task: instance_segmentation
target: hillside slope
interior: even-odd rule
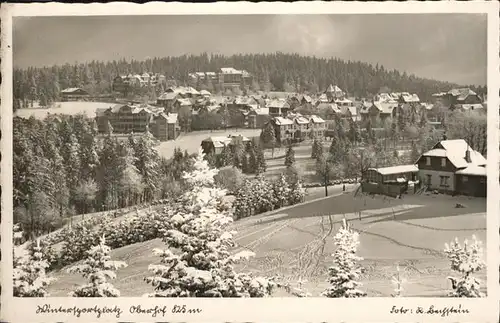
[[[444,296],[449,287],[446,277],[451,274],[448,261],[443,254],[444,244],[457,237],[462,240],[474,234],[482,241],[486,241],[486,213],[485,200],[460,197],[438,196],[408,196],[403,200],[365,197],[353,198],[351,194],[341,194],[234,222],[234,227],[238,232],[236,239],[239,250],[246,249],[256,252],[256,257],[238,266],[240,270],[272,276],[281,276],[285,280],[295,281],[299,278],[307,280],[306,288],[316,297],[326,286],[326,271],[332,260],[330,255],[335,249],[333,238],[344,216],[351,221],[353,228],[359,231],[361,243],[358,254],[366,259],[362,263],[367,271],[362,280],[369,296],[389,296],[393,289],[390,282],[397,263],[403,268],[405,277],[408,281],[404,292],[406,296]],[[129,266],[119,271],[114,285],[121,291],[123,296],[139,296],[152,290],[143,280],[148,274],[147,269],[151,263],[157,263],[159,259],[152,254],[152,249],[165,247],[160,239],[157,239],[112,250],[112,258],[127,262]],[[76,285],[83,282],[80,277],[68,274],[63,270],[52,273],[58,280],[50,287],[51,296],[63,296]],[[454,208],[457,201],[466,205],[464,209]],[[278,291],[275,296],[288,296],[282,291]],[[485,280],[485,271],[478,276]],[[363,219],[358,220],[359,210]]]

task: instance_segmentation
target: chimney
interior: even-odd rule
[[[465,154],[465,159],[467,163],[471,163],[471,159],[469,147],[468,146]]]

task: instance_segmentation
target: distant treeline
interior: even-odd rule
[[[183,84],[188,82],[188,74],[197,71],[205,72],[216,71],[222,67],[232,67],[247,70],[255,77],[251,84],[245,84],[252,90],[269,90],[317,93],[326,89],[329,84],[335,84],[355,97],[369,97],[380,92],[404,91],[418,94],[422,100],[430,100],[433,93],[450,90],[460,85],[456,84],[426,79],[395,70],[388,70],[382,65],[373,65],[357,61],[348,61],[336,58],[322,58],[280,53],[268,54],[210,55],[205,53],[200,55],[187,55],[175,57],[154,58],[142,61],[132,60],[123,60],[107,62],[94,61],[86,63],[38,68],[14,69],[14,109],[30,106],[34,100],[48,103],[59,100],[60,90],[70,87],[82,87],[92,95],[112,92],[112,79],[119,75],[153,72],[165,75],[167,80],[174,80],[178,83]],[[479,94],[486,93],[486,86],[478,86],[468,85]],[[217,92],[217,84],[197,84]],[[148,91],[139,91],[144,95]]]

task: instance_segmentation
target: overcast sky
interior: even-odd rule
[[[134,59],[142,60],[148,57],[176,56],[186,54],[197,54],[202,52],[228,54],[238,53],[293,52],[302,54],[329,57],[383,64],[387,68],[414,73],[419,76],[465,84],[486,85],[487,58],[486,15],[468,14],[421,14],[377,15],[293,15],[155,16],[57,17],[14,18],[13,45],[14,64],[18,67],[37,66],[82,62],[93,60]]]

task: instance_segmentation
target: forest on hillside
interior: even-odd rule
[[[159,73],[165,75],[168,80],[175,81],[180,85],[188,83],[188,73],[215,71],[222,67],[232,67],[246,70],[254,76],[253,84],[248,84],[251,90],[292,91],[314,93],[325,90],[329,84],[335,84],[355,97],[369,97],[380,92],[392,91],[417,93],[422,100],[429,101],[433,93],[449,90],[460,85],[422,78],[403,72],[387,69],[382,65],[373,65],[357,61],[344,60],[337,58],[322,58],[281,53],[265,54],[243,54],[228,56],[204,53],[200,55],[186,55],[175,57],[155,58],[141,61],[135,60],[124,60],[105,62],[97,61],[40,68],[32,67],[14,70],[14,109],[31,106],[35,100],[49,104],[59,100],[60,90],[70,87],[82,87],[92,95],[108,94],[112,92],[112,81],[115,76],[129,74],[141,74],[145,72]],[[486,93],[486,85],[468,85],[480,95]],[[162,91],[161,87],[156,91]]]

